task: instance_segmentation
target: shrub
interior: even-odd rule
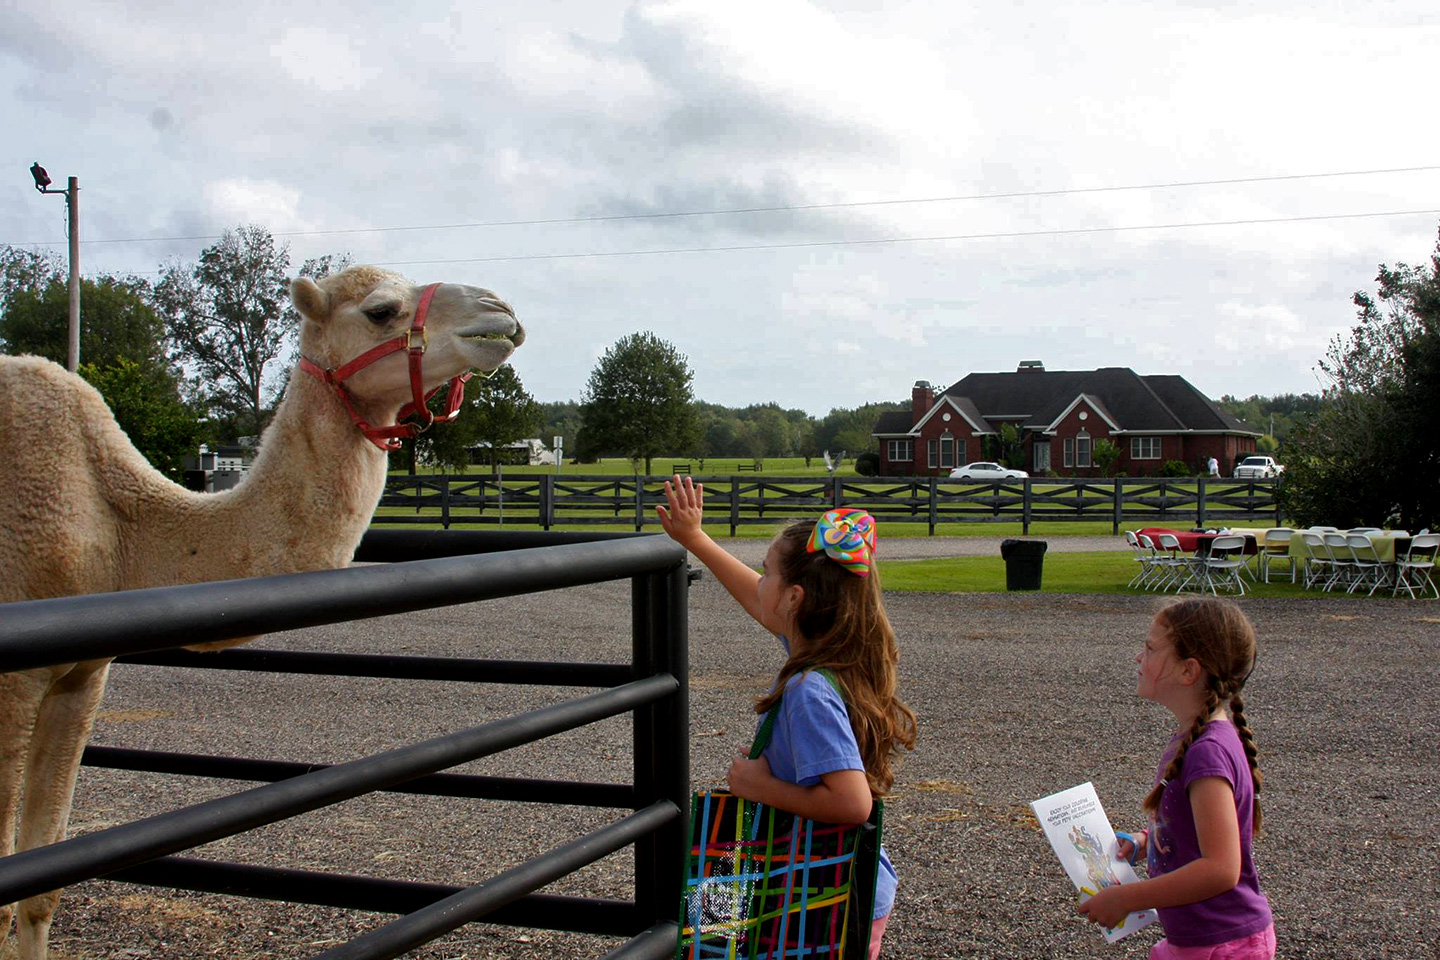
[[[861,476],[876,476],[879,472],[879,455],[875,452],[865,452],[855,459],[855,472]]]
[[[1160,476],[1168,478],[1189,477],[1195,475],[1190,467],[1182,461],[1176,460],[1168,460],[1164,465],[1160,472]]]

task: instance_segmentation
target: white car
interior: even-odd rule
[[[1276,463],[1273,457],[1259,455],[1247,457],[1236,466],[1233,474],[1234,478],[1271,478],[1278,477],[1284,471],[1284,467]]]
[[[972,480],[1004,480],[1023,479],[1028,477],[1027,471],[1006,468],[997,463],[991,462],[975,462],[952,469],[949,475],[949,479]]]

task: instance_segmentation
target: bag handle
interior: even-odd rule
[[[754,738],[748,759],[753,760],[759,759],[772,740],[774,726],[783,698],[783,689],[781,695],[767,712]],[[845,698],[844,692],[832,672],[825,668],[815,668],[812,672],[818,673],[827,680],[844,702]]]

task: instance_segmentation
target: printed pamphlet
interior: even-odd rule
[[[1088,782],[1032,802],[1031,807],[1066,872],[1081,895],[1081,902],[1106,887],[1140,880],[1126,861],[1117,859],[1118,841],[1091,782]],[[1159,919],[1154,909],[1130,913],[1115,928],[1102,928],[1107,942],[1112,943]]]

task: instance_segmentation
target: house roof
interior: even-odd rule
[[[1082,398],[1121,432],[1205,431],[1259,435],[1256,431],[1234,418],[1179,375],[1139,375],[1129,368],[1111,367],[1087,371],[1035,371],[970,374],[943,391],[936,400],[948,399],[970,419],[983,423],[996,420],[1018,421],[1024,429],[1047,431]],[[877,434],[903,435],[913,429],[910,412],[882,414],[873,430]]]

